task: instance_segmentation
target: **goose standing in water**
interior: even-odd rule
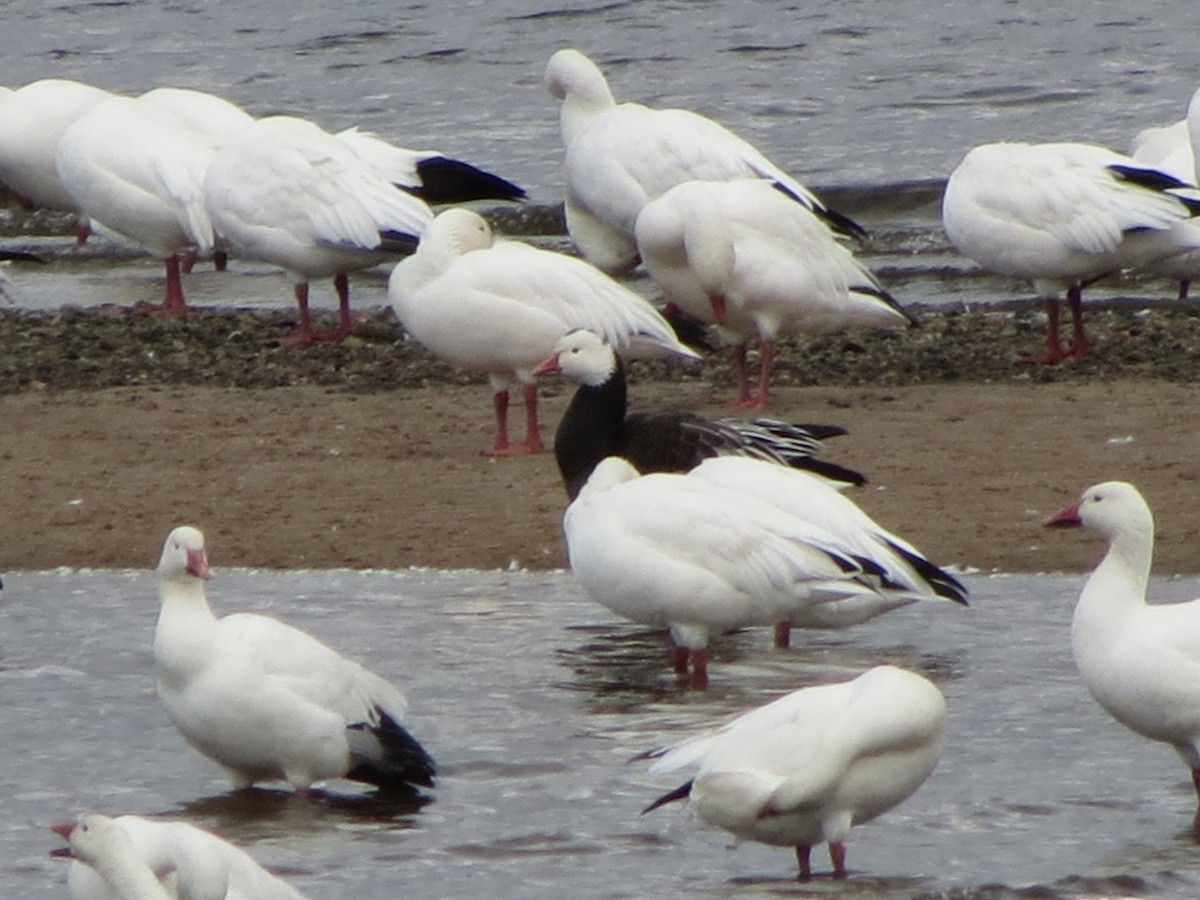
[[[650,804],[644,813],[685,797],[698,818],[746,840],[795,848],[800,880],[811,879],[810,853],[813,845],[828,843],[834,878],[847,878],[845,840],[851,828],[870,821],[909,798],[931,776],[942,751],[946,717],[946,702],[937,687],[920,675],[890,666],[879,666],[848,682],[803,688],[747,713],[716,730],[645,756],[656,759],[651,773],[695,772],[689,781]]]
[[[1200,841],[1200,601],[1148,604],[1147,593],[1154,546],[1154,521],[1150,508],[1134,485],[1122,482],[1107,482],[1086,489],[1076,503],[1051,516],[1044,524],[1054,528],[1085,528],[1099,535],[1108,545],[1104,556],[1086,582],[1076,604],[1071,627],[1071,650],[1082,680],[1098,703],[1116,720],[1139,735],[1173,746],[1189,768],[1199,803],[1192,827]]]
[[[204,583],[210,576],[203,533],[183,525],[169,532],[157,570],[161,605],[153,646],[159,695],[173,723],[187,741],[227,770],[236,789],[264,781],[284,779],[297,791],[307,791],[315,782],[344,777],[390,790],[433,785],[434,761],[401,724],[408,703],[396,687],[300,630],[269,616],[245,613],[216,618],[206,600]]]

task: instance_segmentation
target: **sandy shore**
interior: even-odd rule
[[[17,319],[0,338],[0,378],[10,377],[0,403],[5,428],[0,443],[0,490],[8,512],[0,525],[0,565],[9,570],[63,566],[152,567],[165,534],[175,523],[192,522],[208,531],[215,566],[346,567],[556,568],[565,564],[559,525],[565,502],[552,455],[492,460],[478,453],[490,440],[490,403],[486,386],[433,367],[420,375],[350,390],[293,374],[290,386],[230,387],[194,374],[182,378],[143,376],[132,386],[84,390],[65,376],[84,360],[96,383],[129,349],[115,344],[109,353],[76,348],[43,379],[13,373],[23,366]],[[1107,360],[1119,331],[1100,329],[1101,349],[1090,368],[1109,366],[1110,375],[1092,375],[1084,365],[1032,372],[1006,347],[1011,378],[1001,381],[966,378],[905,384],[839,383],[779,388],[771,412],[781,418],[841,424],[850,434],[828,442],[825,456],[862,470],[871,481],[852,495],[880,523],[906,537],[938,562],[990,571],[1084,571],[1100,550],[1090,535],[1044,530],[1039,522],[1093,482],[1118,478],[1138,483],[1157,513],[1159,532],[1156,572],[1200,572],[1200,522],[1195,501],[1199,470],[1196,384],[1145,376],[1144,365],[1115,371]],[[635,375],[630,394],[636,407],[684,407],[720,414],[730,393],[724,365],[716,361],[682,379],[670,368]],[[549,384],[543,411],[549,437],[570,394],[570,385]],[[305,358],[329,367],[331,358],[365,353],[368,336]],[[250,344],[264,379],[275,371],[276,352]],[[851,356],[869,368],[876,341],[868,336]],[[379,352],[393,358],[420,348],[402,348],[393,335]],[[191,317],[189,328],[214,329],[218,318]],[[161,334],[154,338],[164,357],[175,344]],[[339,380],[356,384],[353,364],[346,363]],[[1197,322],[1186,316],[1178,328],[1194,335]],[[1014,341],[1031,340],[1019,326]],[[979,354],[981,372],[993,365]]]

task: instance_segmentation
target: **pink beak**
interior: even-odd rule
[[[207,580],[211,578],[211,571],[208,565],[205,551],[202,549],[198,550],[188,550],[186,571],[193,576],[203,580]]]
[[[533,370],[533,374],[538,375],[544,375],[557,374],[561,372],[558,355],[555,354],[545,360],[541,363]]]
[[[1058,512],[1046,519],[1043,523],[1044,527],[1059,528],[1082,527],[1082,521],[1079,515],[1080,504],[1077,503]]]
[[[55,833],[65,839],[69,839],[70,835],[76,826],[76,821],[72,820],[61,820],[52,823],[49,828]]]

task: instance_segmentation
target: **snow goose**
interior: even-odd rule
[[[723,462],[740,462],[818,482],[843,504],[854,505],[821,479],[763,461],[732,457],[706,460],[688,474],[660,473],[642,475],[625,459],[611,456],[601,461],[564,515],[563,527],[570,567],[578,583],[592,599],[624,618],[640,624],[668,628],[673,643],[672,658],[676,672],[683,676],[691,663],[692,686],[702,690],[707,684],[707,643],[710,634],[748,626],[796,623],[804,626],[842,629],[930,594],[904,582],[904,569],[891,570],[884,565],[897,554],[866,540],[848,542],[809,517],[807,507],[785,508],[706,476],[705,468]]]
[[[1200,248],[1200,226],[1188,220],[1200,206],[1171,192],[1187,186],[1177,179],[1107,148],[1083,143],[993,143],[973,148],[949,177],[942,205],[943,226],[955,248],[993,273],[1031,279],[1037,294],[1046,301],[1049,322],[1045,349],[1025,359],[1035,363],[1055,363],[1085,354],[1092,344],[1082,325],[1082,287],[1104,275]],[[1073,341],[1064,349],[1059,338],[1059,293],[1065,289],[1073,318]]]
[[[565,152],[566,216],[570,235],[584,257],[605,271],[617,274],[634,268],[639,258],[633,230],[642,206],[680,183],[693,180],[721,181],[754,178],[775,182],[797,202],[814,211],[840,233],[860,236],[866,233],[857,224],[829,209],[801,183],[774,164],[752,145],[709,118],[683,109],[654,109],[633,102],[617,103],[603,73],[593,61],[576,49],[560,49],[549,59],[544,78],[550,94],[561,102],[560,123]]]
[[[126,97],[111,97],[90,108],[67,128],[58,142],[56,161],[59,178],[78,206],[89,218],[138,243],[166,264],[166,284],[163,303],[156,309],[177,315],[187,311],[180,274],[182,253],[207,253],[213,248],[213,229],[201,197],[201,185],[212,154],[210,147],[187,130],[181,129],[175,117],[153,104]]]
[[[109,92],[97,87],[66,79],[46,79],[30,83],[0,96],[0,182],[9,187],[27,208],[42,207],[77,214],[77,241],[85,242],[91,228],[75,200],[63,185],[56,166],[57,144],[67,127],[98,103],[112,96]]]
[[[1081,678],[1098,703],[1119,722],[1142,736],[1172,745],[1188,766],[1200,801],[1200,601],[1150,604],[1146,599],[1154,545],[1154,522],[1150,508],[1134,485],[1122,482],[1107,482],[1088,488],[1077,502],[1047,519],[1048,528],[1084,527],[1107,541],[1106,554],[1086,581],[1075,608],[1071,629],[1072,652]],[[1200,838],[1200,804],[1192,826]]]
[[[672,188],[645,205],[636,220],[635,237],[645,268],[663,292],[667,302],[699,320],[736,335],[735,362],[739,386],[738,405],[765,407],[778,337],[800,333],[819,333],[854,327],[897,327],[914,325],[913,320],[811,210],[794,202],[772,182],[746,179],[726,182],[690,181]],[[761,350],[761,368],[757,392],[751,396],[746,371],[746,341],[756,336]]]
[[[352,332],[348,272],[379,264],[391,254],[411,252],[433,214],[423,201],[399,190],[344,141],[307,120],[275,115],[256,121],[222,146],[210,163],[203,185],[203,200],[217,230],[237,254],[277,265],[291,273],[301,322],[297,333],[283,342],[292,346],[320,340],[341,341]],[[332,277],[339,301],[339,326],[321,334],[313,330],[308,304],[310,279]]]
[[[643,474],[659,471],[684,472],[715,455],[744,455],[758,457],[782,465],[806,469],[844,485],[865,483],[865,478],[858,472],[817,458],[822,439],[845,434],[845,429],[836,426],[788,423],[769,419],[750,421],[727,418],[712,420],[691,412],[667,411],[627,413],[627,389],[624,365],[611,346],[595,333],[582,328],[565,334],[555,346],[553,354],[534,370],[537,375],[562,374],[579,385],[559,424],[554,441],[555,457],[569,498],[573,500],[601,458],[613,455],[627,459]]]
[[[669,773],[688,768],[696,773],[688,782],[652,803],[644,812],[685,797],[699,819],[750,841],[795,848],[800,880],[811,879],[810,852],[815,844],[828,843],[834,878],[846,878],[845,841],[850,828],[870,821],[909,798],[932,774],[942,750],[947,706],[939,689],[919,674],[889,666],[878,666],[848,682],[803,688],[740,716],[719,729],[646,756],[657,759],[650,772]]]
[[[168,891],[152,868],[139,854],[130,835],[111,818],[97,814],[80,816],[77,821],[54,826],[54,830],[68,841],[70,857],[90,870],[91,893],[79,893],[72,887],[72,897],[113,898],[117,900],[176,900],[179,894]],[[219,876],[209,875],[212,883],[202,896],[223,898],[226,885],[219,883]]]
[[[407,704],[399,689],[301,631],[270,617],[248,613],[215,618],[203,590],[209,571],[203,534],[193,527],[181,526],[168,534],[158,568],[161,607],[153,643],[159,695],[174,725],[189,743],[227,769],[237,789],[262,781],[282,778],[302,792],[318,781],[342,777],[390,789],[433,784],[434,763],[418,742],[400,725]]]
[[[1193,152],[1188,130],[1188,122],[1186,118],[1168,126],[1147,128],[1138,133],[1132,142],[1130,155],[1141,164],[1164,172],[1190,185],[1198,183]],[[1187,300],[1191,281],[1200,269],[1200,251],[1193,251],[1164,259],[1146,266],[1147,271],[1178,281],[1178,300]]]
[[[558,339],[576,327],[594,330],[625,355],[671,354],[694,359],[698,355],[678,341],[667,322],[647,301],[580,259],[510,240],[495,240],[490,226],[480,215],[466,209],[451,209],[441,212],[426,231],[415,254],[396,265],[389,282],[389,298],[400,323],[412,338],[450,365],[488,375],[492,385],[497,431],[490,454],[502,455],[538,452],[542,447],[537,412],[537,385],[532,371],[551,354]],[[508,388],[514,381],[522,384],[526,410],[526,434],[523,444],[510,444],[507,430]]]
[[[452,204],[483,200],[517,201],[526,198],[526,192],[517,185],[471,164],[445,155],[437,151],[419,151],[396,146],[371,133],[354,127],[337,133],[337,137],[346,143],[397,187],[432,205]]]
[[[301,893],[263,868],[245,851],[212,833],[188,823],[126,815],[113,818],[96,814],[87,814],[75,820],[56,824],[52,828],[74,845],[84,832],[93,832],[92,837],[122,848],[119,852],[128,868],[148,869],[173,900],[305,900]],[[73,900],[122,900],[128,895],[118,892],[98,869],[76,855],[68,871],[68,887]]]

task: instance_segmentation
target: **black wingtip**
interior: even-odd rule
[[[526,191],[512,182],[465,162],[447,157],[435,156],[420,161],[417,165],[417,172],[421,182],[421,187],[407,189],[411,193],[432,205],[470,202],[477,200],[493,200],[520,201],[527,197]]]
[[[376,706],[379,723],[372,726],[364,724],[349,727],[370,731],[379,742],[383,750],[382,760],[374,761],[363,761],[348,772],[346,778],[374,785],[381,788],[401,788],[416,785],[432,788],[435,783],[436,767],[432,758],[416,739],[391,716]]]
[[[672,791],[660,797],[642,810],[641,815],[644,815],[662,806],[675,801],[687,798],[690,794],[693,784],[693,780],[689,780],[684,784]]]
[[[810,209],[814,214],[828,225],[834,232],[858,241],[863,241],[869,236],[869,232],[862,226],[848,217],[819,203],[813,204],[805,198],[799,196],[785,185],[779,182],[773,182],[774,187],[786,196]]]
[[[31,262],[46,265],[48,261],[35,254],[23,251],[7,250],[0,249],[0,261]]]
[[[930,586],[936,595],[966,607],[969,606],[968,600],[969,592],[965,585],[952,575],[922,556],[892,542],[888,542],[889,546],[906,560]]]

